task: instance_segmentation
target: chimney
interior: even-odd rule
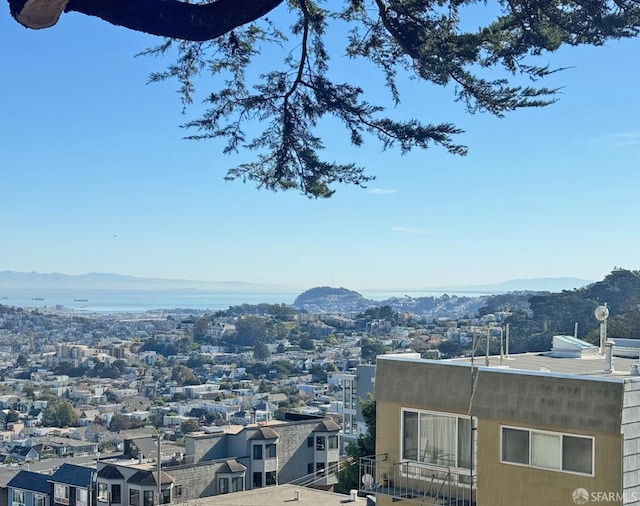
[[[605,343],[605,364],[604,373],[610,373],[614,372],[614,367],[612,362],[613,354],[613,348],[614,342],[611,340],[607,340]]]

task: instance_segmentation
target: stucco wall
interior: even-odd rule
[[[377,364],[375,397],[377,401],[401,401],[405,407],[423,407],[426,401],[432,409],[456,413],[467,413],[471,403],[471,414],[483,419],[500,419],[570,430],[584,430],[620,434],[624,384],[620,382],[579,379],[572,377],[480,368],[475,386],[475,393],[471,401],[471,371],[469,366],[434,361],[378,359]]]
[[[478,419],[476,435],[477,453],[476,469],[478,478],[477,499],[479,506],[572,505],[572,492],[579,487],[590,491],[622,495],[623,439],[621,435],[623,396],[629,405],[628,420],[632,419],[640,408],[640,391],[625,393],[623,381],[600,381],[541,374],[522,374],[481,368],[474,386],[475,392],[471,400],[471,367],[428,361],[403,361],[382,359],[377,362],[375,397],[377,402],[377,425],[376,454],[387,453],[391,464],[400,461],[401,435],[401,408],[412,408],[466,415],[471,405],[471,414]],[[595,436],[595,477],[500,463],[500,437],[502,425]],[[628,426],[628,438],[625,442],[625,467],[640,466],[640,433]],[[636,486],[635,481],[640,480],[636,467],[635,474],[627,476],[626,486]],[[379,504],[391,504],[388,498],[378,497]],[[622,504],[613,500],[606,504]]]

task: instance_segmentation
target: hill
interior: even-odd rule
[[[343,288],[334,288],[325,286],[312,288],[297,296],[293,304],[295,308],[307,310],[311,312],[356,312],[363,311],[372,306],[379,306],[380,302],[367,299],[357,292]]]
[[[283,289],[285,287],[272,285],[265,285],[234,281],[213,282],[177,279],[146,278],[107,273],[91,273],[79,275],[70,275],[58,273],[49,273],[6,271],[0,271],[0,288],[13,289],[122,289],[156,290],[171,289],[198,289],[236,291]]]

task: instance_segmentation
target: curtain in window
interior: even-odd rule
[[[456,466],[456,418],[423,413],[420,414],[419,439],[419,460],[422,462],[446,466]]]

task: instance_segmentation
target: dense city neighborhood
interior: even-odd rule
[[[221,311],[165,309],[135,313],[82,313],[62,306],[31,308],[0,305],[0,504],[8,506],[149,506],[211,500],[234,493],[293,486],[284,502],[324,491],[326,496],[313,497],[317,504],[339,504],[345,493],[354,501],[406,500],[426,504],[476,504],[477,497],[497,497],[491,481],[482,481],[476,465],[495,466],[495,452],[484,449],[501,433],[499,472],[524,464],[534,474],[549,467],[580,477],[570,482],[578,488],[587,479],[608,484],[618,473],[598,474],[604,453],[593,445],[602,435],[585,435],[591,425],[606,436],[606,444],[633,454],[637,417],[629,415],[635,408],[638,341],[626,337],[636,331],[635,301],[640,276],[638,272],[615,271],[602,282],[562,293],[510,293],[474,298],[445,296],[417,301],[407,298],[375,305],[343,289],[312,289],[293,304],[244,304]],[[561,461],[537,459],[521,446],[523,439],[546,436],[566,442]],[[625,453],[623,468],[629,477],[625,494],[640,492],[633,465]],[[617,336],[597,343],[605,319]],[[572,404],[574,397],[600,399],[601,403]],[[520,429],[520,424],[536,420],[535,428]],[[488,431],[496,419],[511,420]],[[495,392],[507,392],[508,404]],[[592,308],[606,296],[608,303]],[[588,306],[590,315],[576,310]],[[569,433],[557,432],[565,424]]]

